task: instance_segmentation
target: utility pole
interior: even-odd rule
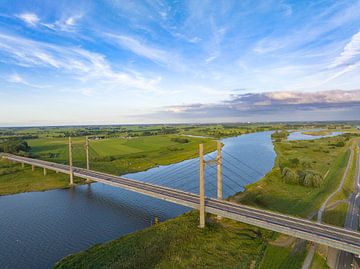
[[[87,135],[86,138],[86,143],[85,147],[86,151],[86,167],[88,171],[90,169],[89,158],[89,140]],[[89,182],[90,180],[88,177],[86,181]]]
[[[222,145],[220,141],[217,141],[217,155],[216,159],[217,169],[217,198],[218,200],[222,200]],[[218,215],[217,218],[218,220],[222,219],[222,217]]]
[[[199,183],[199,197],[200,199],[199,204],[200,218],[200,222],[199,226],[200,228],[204,228],[205,226],[205,201],[204,176],[204,168],[205,162],[204,164],[203,148],[203,144],[200,144],[199,147],[199,160],[200,164]]]
[[[73,185],[74,184],[73,179],[73,168],[72,153],[72,145],[71,138],[69,135],[69,165],[70,181],[70,185]]]

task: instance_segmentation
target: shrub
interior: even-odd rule
[[[297,174],[291,169],[287,167],[285,167],[282,171],[282,177],[286,183],[293,184],[298,184],[299,182],[299,178]]]
[[[178,143],[189,143],[189,139],[185,138],[173,138],[170,140]]]

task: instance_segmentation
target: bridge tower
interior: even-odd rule
[[[200,166],[199,181],[199,200],[200,222],[199,227],[204,229],[205,225],[205,182],[204,173],[205,165],[208,163],[213,163],[215,162],[217,166],[217,198],[218,200],[222,200],[222,152],[221,154],[222,149],[222,145],[220,141],[218,141],[217,144],[217,155],[215,160],[204,161],[203,143],[199,145],[199,162]],[[219,221],[222,217],[218,215],[217,218]]]
[[[217,167],[217,198],[218,200],[222,200],[222,145],[220,141],[217,141],[217,155],[216,159]],[[217,218],[218,220],[222,219],[222,217],[218,215]]]
[[[205,164],[203,150],[203,144],[200,144],[199,147],[199,169],[200,167],[199,178],[200,182],[199,183],[199,197],[200,199],[199,204],[200,218],[200,222],[199,226],[200,228],[204,228],[205,226],[205,202],[204,175],[204,170]]]
[[[73,168],[72,151],[72,143],[70,135],[69,138],[69,169],[70,181],[70,185],[73,185],[74,184],[73,177]]]
[[[86,167],[88,171],[90,168],[89,153],[89,139],[87,135],[86,137],[85,149],[86,151]],[[90,180],[91,179],[87,178],[86,182],[90,182]]]

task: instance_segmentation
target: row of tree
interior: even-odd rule
[[[4,140],[0,142],[0,152],[18,154],[23,154],[28,153],[31,149],[31,148],[26,141],[17,139],[7,139],[9,140]]]

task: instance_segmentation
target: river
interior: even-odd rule
[[[175,217],[189,210],[188,208],[128,191],[98,183],[94,183],[90,185],[80,185],[70,189],[64,189],[0,196],[0,268],[14,269],[19,268],[51,268],[54,263],[66,255],[83,250],[95,244],[104,242],[149,226],[157,216],[161,221]],[[244,185],[258,180],[274,167],[275,154],[270,136],[272,132],[261,132],[223,139],[224,146],[223,151],[224,197],[231,195],[242,190]],[[192,159],[175,164],[157,167],[143,172],[125,175],[126,177],[178,188],[189,191],[198,192],[198,159]],[[209,165],[206,169],[206,195],[215,196],[216,172],[214,165]],[[206,160],[214,157],[215,153],[206,154]]]

